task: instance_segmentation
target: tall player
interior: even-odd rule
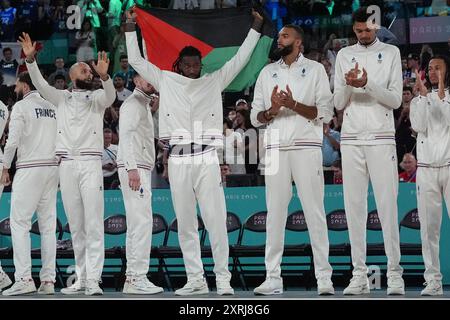
[[[105,110],[114,102],[116,94],[112,81],[107,72],[109,65],[109,60],[105,52],[98,52],[98,62],[92,66],[100,77],[104,89],[93,90],[93,76],[91,68],[85,63],[81,62],[74,64],[70,69],[69,75],[73,84],[73,91],[55,89],[48,84],[42,76],[34,59],[35,46],[28,34],[24,33],[20,40],[24,52],[26,56],[27,67],[34,85],[42,96],[57,107],[57,122],[56,153],[61,159],[59,170],[61,191],[64,207],[70,227],[75,257],[77,281],[70,286],[61,290],[62,294],[75,294],[83,292],[87,295],[100,295],[104,293],[99,285],[101,278],[104,260],[104,227],[103,222],[104,210],[102,165],[101,160],[103,149],[103,118]]]
[[[402,76],[400,52],[397,47],[383,43],[376,37],[376,27],[369,19],[368,7],[363,7],[353,13],[353,28],[359,43],[340,50],[337,56],[335,67],[334,103],[337,110],[345,110],[341,134],[341,144],[343,175],[344,200],[348,223],[353,267],[353,276],[349,286],[344,290],[344,294],[357,295],[370,292],[367,274],[366,255],[367,193],[369,178],[372,184],[379,216],[382,227],[387,260],[388,294],[404,294],[403,270],[400,266],[400,255],[397,202],[398,180],[393,111],[401,105],[402,95]]]

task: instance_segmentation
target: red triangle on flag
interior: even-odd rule
[[[202,57],[204,57],[215,48],[198,39],[169,24],[147,12],[139,8],[135,8],[135,12],[137,13],[137,22],[141,30],[142,36],[145,40],[148,59],[162,70],[172,70],[172,66],[178,57],[181,50],[187,46],[193,46],[200,50]]]

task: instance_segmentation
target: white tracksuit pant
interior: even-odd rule
[[[427,168],[419,167],[417,171],[417,192],[418,210],[421,228],[422,250],[425,267],[425,273],[424,275],[425,281],[436,280],[442,280],[442,275],[440,271],[439,248],[440,233],[442,217],[442,198],[444,198],[448,209],[450,206],[450,166],[438,168]]]
[[[144,276],[148,273],[151,247],[153,221],[152,214],[151,170],[138,169],[141,183],[141,187],[139,191],[134,191],[129,187],[128,172],[123,168],[119,168],[119,176],[127,218],[126,251],[127,265],[126,276]]]
[[[289,203],[292,197],[292,178],[296,185],[299,198],[301,202],[308,228],[313,252],[316,278],[323,277],[331,278],[332,270],[328,260],[329,254],[329,246],[328,233],[324,205],[324,181],[322,165],[322,154],[320,149],[308,149],[281,151],[275,150],[267,150],[265,159],[267,166],[277,166],[275,162],[278,157],[278,171],[274,174],[265,174],[266,190],[266,199],[268,212],[266,225],[267,231],[265,259],[267,278],[281,278],[281,265],[284,247],[285,229]]]
[[[170,186],[174,208],[178,222],[178,234],[180,246],[182,251],[188,280],[202,279],[204,272],[201,256],[196,205],[198,200],[202,218],[209,236],[215,266],[214,271],[217,281],[230,281],[231,275],[228,269],[229,250],[226,223],[226,207],[224,193],[222,185],[218,158],[216,150],[211,150],[202,154],[179,157],[170,155],[168,163]]]
[[[17,170],[13,180],[11,200],[11,230],[13,250],[13,257],[15,268],[15,281],[22,279],[30,279],[32,276],[31,246],[30,231],[32,224],[32,218],[35,212],[37,215],[41,240],[41,253],[42,267],[40,273],[40,280],[55,282],[56,244],[56,201],[58,182],[58,169],[55,165],[46,167],[24,168]]]
[[[77,278],[81,280],[101,280],[101,276],[104,262],[104,225],[103,221],[104,215],[103,181],[102,167],[101,160],[67,160],[61,161],[60,168],[60,181],[61,193],[64,207],[68,220],[70,228],[75,258],[76,270]]]
[[[398,194],[398,176],[396,150],[395,145],[341,145],[344,199],[347,220],[349,231],[353,268],[353,275],[367,275],[366,256],[366,247],[367,199],[369,177],[372,184],[379,218],[382,228],[385,250],[388,262],[387,267],[387,276],[389,277],[395,274],[401,275],[403,270],[400,266],[400,252],[398,218],[397,198]]]

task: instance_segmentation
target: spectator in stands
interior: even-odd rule
[[[6,106],[8,103],[8,99],[11,94],[12,94],[13,90],[10,89],[13,87],[9,87],[5,85],[4,84],[4,80],[3,75],[0,71],[0,101],[4,103]]]
[[[36,31],[35,33],[38,39],[45,39],[51,36],[52,32],[52,7],[49,0],[38,0],[38,20],[35,27]]]
[[[229,165],[225,163],[221,164],[220,163],[221,176],[222,186],[225,187],[226,187],[226,179],[227,175],[231,174]]]
[[[122,74],[118,73],[116,74],[115,74],[113,79],[115,90],[116,88],[117,95],[117,99],[121,101],[123,101],[127,98],[132,94],[132,91],[129,90],[125,88],[125,78]]]
[[[16,15],[17,9],[12,7],[11,6],[11,1],[7,0],[2,0],[2,7],[0,10],[1,30],[0,28],[1,33],[0,38],[3,41],[7,42],[7,41],[11,42],[16,41],[14,32],[15,34],[14,26],[16,19]]]
[[[232,121],[228,119],[224,119],[223,122],[224,148],[224,160],[229,166],[230,172],[233,174],[245,174],[246,172],[245,168],[244,151],[244,145],[242,136],[236,132],[232,128]]]
[[[64,0],[57,0],[56,4],[57,5],[52,8],[51,13],[51,19],[53,26],[53,30],[54,32],[58,32],[67,30],[67,20],[68,18],[67,9],[65,5]]]
[[[112,143],[112,130],[109,128],[104,128],[103,134],[104,136],[104,148],[102,158],[102,165],[104,181],[104,189],[106,190],[111,189],[111,185],[114,180],[118,180],[118,172],[116,160],[117,158],[118,146],[113,144]]]
[[[408,86],[413,86],[415,82],[415,70],[421,69],[420,68],[420,59],[419,55],[412,53],[410,53],[407,57],[407,69],[403,72],[403,76],[404,84]]]
[[[78,62],[83,62],[94,59],[96,49],[96,37],[95,33],[92,28],[92,25],[89,19],[85,19],[82,25],[82,29],[76,32],[75,38],[76,40],[77,54],[76,52]]]
[[[342,47],[340,42],[337,38],[337,37],[334,33],[329,36],[329,39],[327,43],[324,47],[324,53],[326,56],[331,65],[330,73],[334,76],[335,64],[337,54]]]
[[[247,110],[236,110],[236,117],[234,123],[234,130],[241,135],[244,142],[245,149],[245,161],[246,173],[252,174],[256,173],[258,165],[257,164],[257,147],[258,143],[256,130],[254,128],[251,123],[250,116],[250,112]]]
[[[420,65],[419,72],[421,76],[421,80],[423,80],[423,82],[426,78],[426,72],[428,68],[429,63],[433,56],[431,52],[430,54],[431,47],[430,50],[422,50],[422,52],[420,55]]]
[[[60,90],[64,90],[68,88],[67,86],[67,82],[65,76],[61,74],[57,74],[54,78],[54,82],[53,87]]]
[[[114,55],[113,48],[113,41],[116,36],[120,31],[121,20],[122,6],[122,0],[109,0],[109,9],[106,15],[108,22],[108,51],[110,52],[110,56]],[[110,59],[114,61],[112,57]]]
[[[249,107],[247,101],[244,99],[238,99],[235,104],[235,109],[236,111],[241,110],[245,110],[249,111]]]
[[[331,63],[330,62],[326,57],[322,56],[319,62],[323,65],[327,74],[329,81],[331,92],[335,91],[334,90],[334,71],[331,71],[335,69],[333,68]]]
[[[38,2],[34,1],[21,0],[17,6],[16,23],[15,27],[17,35],[23,32],[36,32],[35,28],[37,27],[37,23],[39,19],[38,8]]]
[[[170,8],[176,9],[187,10],[195,9],[199,9],[200,5],[198,0],[172,0],[171,3]]]
[[[340,159],[340,153],[339,155],[340,147],[340,133],[330,128],[330,125],[324,122],[323,127],[323,132],[324,134],[322,147],[323,161],[323,166],[330,167],[336,160]]]
[[[413,154],[411,153],[407,153],[405,154],[404,154],[402,162],[400,163],[400,167],[405,171],[401,173],[399,175],[399,182],[415,183],[416,181],[417,161]]]
[[[12,86],[15,84],[16,80],[17,72],[19,64],[13,57],[13,52],[11,48],[7,47],[3,49],[3,58],[0,62],[0,71],[3,75],[4,79],[4,84],[8,86]]]
[[[120,70],[113,75],[119,75],[123,77],[125,82],[124,87],[125,85],[125,88],[131,91],[133,91],[135,87],[133,80],[133,76],[134,76],[136,72],[133,69],[129,64],[128,61],[128,57],[125,53],[125,55],[121,55],[119,59],[120,61]]]
[[[331,167],[333,171],[333,184],[343,184],[342,171],[342,163],[340,159],[334,162]]]
[[[396,141],[397,155],[398,159],[402,159],[404,154],[407,153],[412,152],[416,144],[415,134],[411,128],[411,124],[409,115],[410,111],[410,103],[414,97],[413,93],[413,89],[410,87],[403,87],[402,106],[398,109],[394,110],[394,114],[396,130]]]
[[[80,0],[77,5],[80,7],[81,11],[81,18],[83,22],[87,20],[90,21],[94,30],[97,31],[99,30],[101,26],[100,22],[99,13],[103,12],[103,8],[99,0]]]
[[[116,35],[113,41],[114,61],[113,70],[113,74],[121,70],[120,56],[121,57],[128,54],[127,53],[124,27],[122,24],[120,28],[120,33]]]
[[[229,110],[227,116],[227,118],[233,122],[233,124],[236,117],[236,111],[233,107],[233,109]]]
[[[97,90],[102,88],[103,87],[102,84],[101,80],[99,76],[94,76],[93,79],[93,90]]]
[[[65,68],[65,62],[63,57],[57,57],[54,63],[56,70],[49,76],[48,81],[50,85],[54,85],[55,83],[56,78],[54,78],[58,75],[62,75],[65,79],[66,83],[70,80],[69,76],[69,72],[67,68]]]

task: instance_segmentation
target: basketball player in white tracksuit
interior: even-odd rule
[[[334,102],[336,109],[345,111],[341,134],[341,146],[343,173],[344,200],[349,232],[353,268],[353,277],[348,287],[344,290],[344,294],[356,295],[370,292],[367,275],[366,250],[367,195],[369,178],[372,184],[379,216],[383,232],[384,243],[387,259],[388,294],[404,294],[404,284],[400,264],[400,255],[397,200],[398,188],[398,179],[393,110],[401,106],[402,92],[402,77],[400,52],[395,46],[384,44],[376,38],[376,29],[369,29],[367,8],[363,7],[354,13],[353,29],[358,39],[358,43],[340,50],[336,60]]]
[[[50,86],[43,78],[33,57],[35,50],[30,38],[26,33],[20,40],[24,51],[27,57],[27,66],[34,85],[42,96],[57,107],[57,122],[56,153],[61,159],[59,170],[62,199],[70,227],[75,257],[77,281],[72,285],[60,291],[64,294],[73,294],[84,292],[88,295],[95,295],[103,293],[99,286],[104,260],[104,227],[103,222],[104,210],[102,165],[101,160],[103,149],[103,118],[105,109],[114,103],[116,94],[112,81],[107,73],[109,62],[104,52],[99,52],[97,65],[92,65],[102,80],[103,90],[92,91],[92,70],[86,63],[77,63],[70,68],[70,75],[74,88],[71,92],[67,90],[58,90]]]
[[[2,180],[9,180],[9,170],[17,149],[16,171],[12,187],[10,220],[15,270],[15,283],[11,288],[3,292],[3,295],[17,295],[35,292],[36,288],[31,273],[32,264],[31,257],[31,245],[30,232],[33,216],[36,211],[38,220],[41,242],[41,252],[42,268],[40,272],[41,285],[38,294],[54,294],[56,250],[56,199],[58,183],[58,165],[55,155],[56,123],[56,111],[54,106],[39,95],[32,83],[29,74],[25,72],[20,74],[16,83],[15,92],[20,100],[14,105],[11,115],[8,138],[4,152],[4,166]]]
[[[2,135],[8,120],[9,112],[7,107],[1,100],[0,103],[0,134]],[[0,291],[9,286],[12,282],[8,275],[5,273],[1,267],[1,260],[0,262]],[[0,163],[3,168],[3,152],[0,148]],[[0,185],[0,199],[3,192],[4,186],[1,182]]]
[[[201,65],[201,54],[196,48],[186,47],[180,53],[176,66],[181,74],[162,70],[142,58],[139,51],[133,18],[129,12],[126,28],[126,38],[129,64],[160,93],[160,102],[159,135],[161,140],[169,140],[171,152],[168,162],[170,183],[173,203],[178,223],[179,242],[183,255],[188,281],[184,287],[175,291],[177,295],[205,294],[209,291],[204,275],[199,238],[197,230],[198,225],[196,203],[198,201],[203,220],[209,235],[215,265],[214,269],[218,295],[235,294],[229,283],[231,276],[228,267],[229,248],[226,226],[226,205],[221,179],[216,146],[222,146],[223,117],[221,93],[247,63],[261,35],[255,29],[251,29],[246,39],[235,56],[220,69],[212,73],[200,77]],[[263,19],[258,15],[253,26],[258,30],[262,25]]]
[[[265,173],[267,210],[267,232],[265,260],[267,272],[266,281],[254,290],[255,294],[281,294],[283,290],[280,266],[283,254],[285,229],[288,207],[292,194],[292,179],[295,183],[308,226],[313,251],[316,277],[318,281],[318,294],[334,294],[334,289],[331,280],[332,269],[328,261],[329,245],[323,199],[324,195],[324,184],[321,147],[323,139],[323,122],[329,122],[332,117],[332,94],[327,83],[328,79],[324,67],[320,64],[306,58],[299,51],[303,40],[303,31],[297,26],[287,25],[278,33],[278,50],[282,57],[279,61],[269,64],[261,71],[256,84],[251,114],[252,124],[257,127],[267,124],[265,145],[266,151],[265,159],[268,172]]]
[[[126,252],[127,263],[126,280],[123,292],[129,294],[154,294],[164,291],[161,287],[156,286],[147,279],[150,257],[153,221],[152,216],[152,203],[151,174],[155,159],[154,132],[152,114],[150,105],[151,95],[155,89],[140,76],[136,75],[134,80],[136,87],[133,93],[125,100],[120,109],[119,128],[119,141],[118,162],[119,177],[126,211],[127,223]]]
[[[412,127],[418,133],[417,142],[417,156],[418,160],[417,181],[416,185],[422,244],[422,249],[425,268],[424,278],[426,282],[426,286],[421,295],[443,295],[442,276],[440,271],[439,244],[442,215],[442,198],[446,201],[447,208],[450,208],[450,101],[449,88],[450,84],[449,77],[450,69],[449,57],[436,56],[429,62],[428,77],[433,90],[429,92],[418,75],[416,79],[416,85],[420,95],[412,100],[410,115]]]

